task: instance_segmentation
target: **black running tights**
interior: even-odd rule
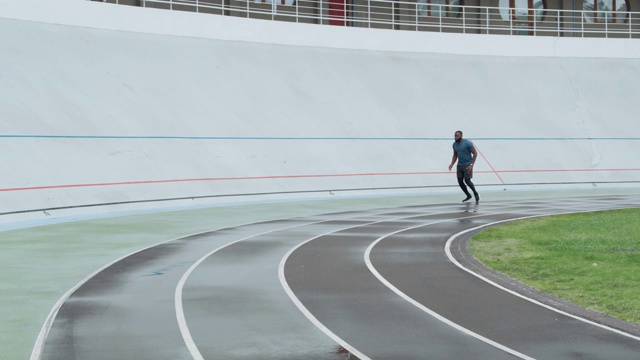
[[[458,177],[458,182],[460,187],[467,196],[470,196],[468,189],[467,191],[467,186],[465,186],[465,182],[475,195],[476,191],[476,190],[474,185],[471,180],[471,178],[464,178]]]

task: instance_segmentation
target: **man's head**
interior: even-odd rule
[[[459,131],[459,130],[455,132],[454,137],[456,142],[460,142],[462,140],[463,136],[463,135],[462,131]]]

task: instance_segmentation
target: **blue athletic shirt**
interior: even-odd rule
[[[454,141],[453,145],[453,149],[456,153],[458,158],[458,166],[467,166],[471,165],[472,161],[471,150],[475,149],[473,145],[468,139],[462,139],[460,143]]]

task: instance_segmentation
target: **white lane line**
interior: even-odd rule
[[[245,223],[228,227],[213,229],[186,235],[160,242],[140,249],[118,258],[101,267],[81,280],[58,299],[52,308],[40,330],[29,360],[40,360],[44,346],[52,325],[62,305],[83,285],[101,272],[115,264],[129,257],[157,246],[183,239],[226,229],[258,224],[268,222],[301,219],[299,218],[282,218],[278,219],[262,221],[262,222]],[[319,214],[311,216],[321,216],[326,214]]]
[[[50,311],[40,330],[31,353],[30,360],[40,360],[41,358],[45,343],[54,321],[61,307],[73,294],[79,288],[98,274],[116,263],[141,252],[163,244],[193,236],[195,236],[221,230],[227,228],[219,228],[204,231],[183,236],[160,242],[140,249],[118,258],[101,267],[81,280],[59,298]],[[363,211],[371,211],[375,213],[377,211],[396,211],[407,208],[405,205],[400,207],[368,209]],[[428,209],[450,206],[447,204],[438,204],[427,208]],[[297,219],[301,218],[293,217],[295,218],[285,218],[270,220],[268,221],[276,221]],[[237,227],[257,224],[254,222],[232,226]],[[313,216],[326,216],[331,214],[318,214]]]
[[[199,265],[209,257],[221,250],[227,247],[245,240],[259,236],[288,229],[333,221],[346,220],[350,220],[370,216],[385,215],[385,213],[379,213],[369,214],[357,213],[356,215],[349,217],[318,221],[276,229],[253,235],[232,242],[224,245],[204,255],[189,268],[181,278],[176,288],[174,296],[177,321],[179,326],[182,337],[194,360],[204,360],[189,330],[184,311],[182,295],[185,284],[188,278]],[[358,357],[362,360],[370,359],[349,344],[338,337],[329,330],[316,319],[311,321],[326,334],[326,335],[346,349],[355,354],[360,354]],[[315,238],[339,231],[363,225],[357,225],[334,230],[317,236],[304,242],[295,248]],[[418,214],[420,215],[408,216],[395,219],[387,219],[374,222],[375,223],[394,220],[425,216],[425,214]],[[284,278],[283,271],[284,264],[281,260],[279,272],[279,276],[281,284]],[[296,297],[286,285],[285,290],[290,297]],[[399,208],[393,208],[384,210],[394,212]],[[284,261],[289,256],[292,251],[289,251],[285,256]],[[291,298],[297,306],[297,298]],[[311,317],[315,318],[309,313]],[[302,304],[300,303],[299,309]]]
[[[403,232],[419,228],[442,223],[457,221],[465,219],[504,214],[505,213],[490,213],[458,218],[443,220],[402,229],[388,234],[381,237],[368,246],[364,254],[364,259],[367,266],[371,273],[381,282],[391,290],[402,298],[426,313],[448,325],[458,330],[479,340],[519,358],[527,360],[533,360],[535,359],[510,348],[480,335],[448,319],[425,306],[404,293],[392,284],[378,272],[371,262],[370,255],[373,248],[381,241],[390,236]]]
[[[30,360],[40,360],[44,349],[44,345],[46,341],[54,321],[61,307],[79,288],[98,274],[116,263],[141,252],[170,242],[190,237],[230,228],[233,228],[263,223],[267,221],[247,223],[222,228],[213,229],[182,236],[157,243],[140,249],[118,258],[101,267],[81,280],[59,298],[50,311],[40,330],[31,353]],[[405,205],[400,207],[382,208],[369,209],[360,211],[377,213],[377,211],[395,211],[406,208]],[[300,217],[295,217],[291,218],[284,218],[269,220],[268,221],[276,221],[300,219],[305,219]],[[327,216],[332,214],[317,214],[308,216]],[[447,205],[448,204],[437,204],[434,208]]]
[[[230,246],[249,239],[268,234],[298,227],[306,226],[326,222],[332,220],[323,220],[303,224],[299,224],[267,231],[236,240],[221,246],[209,252],[196,261],[183,275],[178,283],[175,292],[175,306],[177,321],[184,341],[194,360],[204,360],[204,359],[193,339],[189,330],[184,312],[183,301],[183,289],[186,282],[189,277],[198,266],[208,258],[219,251]]]
[[[290,255],[301,246],[317,238],[328,235],[334,232],[340,231],[346,229],[342,229],[322,234],[321,234],[306,241],[289,250],[284,257],[280,261],[278,273],[280,282],[284,290],[295,305],[308,320],[322,332],[327,336],[359,359],[362,360],[371,360],[370,358],[348,343],[330,330],[311,313],[302,303],[293,292],[288,284],[284,275],[284,270],[285,264]]]
[[[309,321],[327,336],[361,360],[372,360],[367,356],[358,350],[330,330],[311,313],[301,302],[290,287],[285,277],[284,270],[286,263],[291,254],[304,245],[318,238],[338,232],[346,230],[385,222],[389,222],[427,216],[437,215],[443,213],[428,213],[418,215],[401,217],[381,220],[335,230],[315,236],[301,243],[289,250],[281,260],[279,266],[278,272],[281,285],[294,304]],[[450,213],[460,213],[458,211]]]
[[[40,360],[44,346],[52,325],[61,307],[73,294],[79,288],[98,274],[116,263],[136,254],[160,245],[185,238],[205,234],[212,231],[211,230],[191,234],[168,240],[152,245],[140,249],[118,258],[103,266],[84,278],[60,297],[51,310],[46,319],[39,333],[30,357],[30,360]]]
[[[50,311],[38,335],[29,360],[40,360],[41,358],[45,343],[54,321],[61,307],[79,288],[98,274],[115,264],[129,257],[152,248],[158,246],[175,241],[191,237],[231,228],[234,228],[270,222],[289,220],[304,219],[299,217],[283,218],[250,223],[245,223],[228,227],[219,228],[190,234],[167,240],[145,247],[118,258],[110,262],[96,270],[81,280],[58,299]],[[319,216],[327,216],[327,214],[319,214],[315,215],[311,215],[308,217]]]
[[[535,304],[563,315],[615,333],[640,341],[640,337],[636,336],[614,328],[609,327],[575,315],[566,312],[525,296],[498,284],[489,279],[482,276],[465,267],[457,261],[451,252],[450,248],[453,241],[460,236],[474,231],[508,222],[535,218],[553,215],[562,215],[578,213],[585,213],[608,210],[625,209],[629,207],[615,207],[611,208],[582,211],[578,211],[559,213],[540,215],[527,216],[513,219],[499,221],[483,225],[457,233],[450,237],[445,244],[445,251],[449,259],[457,266],[461,269],[486,282],[494,286],[511,294]]]

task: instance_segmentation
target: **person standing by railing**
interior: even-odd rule
[[[471,141],[464,139],[462,131],[456,131],[454,135],[455,140],[453,144],[453,155],[452,160],[449,166],[449,172],[457,161],[457,175],[458,183],[460,187],[466,195],[466,197],[462,202],[468,201],[472,197],[467,188],[467,186],[472,190],[477,204],[479,203],[479,196],[471,179],[473,175],[473,167],[477,157],[477,153]]]

